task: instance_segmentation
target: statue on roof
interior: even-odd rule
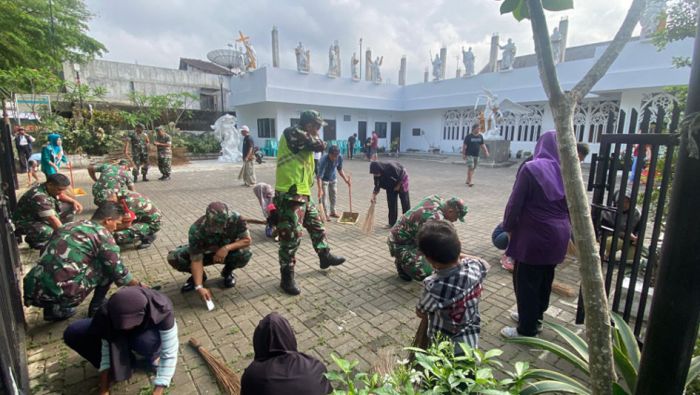
[[[464,65],[465,69],[465,73],[464,77],[469,77],[474,75],[474,69],[475,57],[471,47],[468,48],[468,51],[464,51],[464,49],[462,46],[462,61]]]
[[[358,80],[360,79],[359,74],[359,60],[357,57],[356,53],[353,53],[353,55],[351,59],[351,75],[353,80]]]
[[[372,80],[373,82],[378,84],[382,82],[382,79],[380,66],[382,65],[383,61],[383,56],[381,57],[377,56],[375,60],[371,62],[371,72]]]
[[[341,77],[340,68],[341,70],[340,63],[340,50],[339,45],[337,40],[329,47],[329,67],[327,75],[330,77]]]
[[[300,41],[299,44],[295,49],[296,60],[297,66],[297,70],[301,73],[308,73],[310,70],[310,50],[306,50]]]
[[[642,13],[640,20],[640,24],[642,28],[641,35],[646,38],[650,37],[662,28],[665,18],[664,14],[666,7],[667,0],[647,0],[646,5]]]
[[[555,64],[559,63],[564,60],[561,58],[561,52],[562,36],[559,31],[558,27],[554,27],[552,35],[550,37],[553,59]]]
[[[245,66],[246,71],[251,70],[255,70],[257,67],[257,58],[256,53],[250,41],[250,37],[245,35],[239,30],[239,37],[236,41],[242,43],[245,49],[246,54],[245,55],[245,62],[246,68]]]
[[[441,79],[442,61],[438,54],[437,53],[431,62],[432,64],[432,69],[433,81],[437,81]]]
[[[500,70],[510,70],[513,68],[513,64],[516,54],[517,49],[511,38],[509,38],[504,46],[499,45],[499,48],[503,50],[502,54],[501,65]]]

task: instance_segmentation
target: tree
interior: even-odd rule
[[[698,0],[673,0],[668,6],[666,12],[666,21],[665,28],[653,35],[653,41],[659,50],[665,48],[668,43],[695,36],[697,28],[696,22],[698,13]],[[674,57],[674,64],[678,67],[685,67],[690,66],[690,57]]]
[[[87,35],[88,21],[93,17],[82,0],[0,0],[0,27],[0,69],[10,69],[18,67],[59,69],[63,61],[83,63],[95,55],[100,55],[107,50],[103,44]]]
[[[512,13],[517,20],[529,18],[533,33],[540,77],[552,111],[557,131],[559,153],[567,201],[579,256],[583,300],[586,311],[586,334],[590,348],[590,375],[592,394],[612,394],[612,383],[616,381],[613,361],[610,316],[590,210],[576,149],[576,142],[573,130],[573,118],[577,105],[605,74],[626,44],[639,20],[646,0],[633,0],[625,18],[614,38],[600,57],[582,79],[570,91],[564,92],[560,86],[554,61],[544,9],[555,11],[573,7],[573,0],[505,0],[501,6],[501,13]]]

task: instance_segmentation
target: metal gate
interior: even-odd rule
[[[9,124],[5,122],[0,130],[0,159],[2,166],[0,173],[0,309],[0,393],[15,394],[29,394],[29,386],[25,345],[25,326],[24,315],[20,293],[18,273],[20,265],[19,253],[12,225],[10,221],[10,212],[15,208],[15,189],[14,158],[12,150]]]
[[[672,181],[674,156],[679,140],[677,129],[681,111],[676,107],[668,117],[664,108],[645,108],[640,126],[640,133],[636,133],[638,112],[633,109],[631,113],[628,133],[624,133],[626,115],[622,110],[616,125],[610,120],[606,134],[602,134],[599,153],[593,155],[587,189],[593,192],[591,207],[594,226],[600,247],[599,253],[603,267],[605,288],[612,311],[621,314],[626,322],[634,325],[634,333],[639,338],[648,315],[654,288],[656,267],[663,239],[666,204]],[[576,323],[582,323],[584,316],[582,301],[579,297]]]

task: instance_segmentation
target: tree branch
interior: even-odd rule
[[[613,40],[608,46],[605,51],[579,83],[572,89],[571,94],[578,103],[606,73],[625,45],[629,40],[634,29],[639,21],[646,4],[646,0],[633,0],[624,21],[620,27]]]
[[[559,100],[564,100],[564,95],[560,86],[553,58],[548,28],[542,5],[540,0],[527,0],[526,4],[529,12],[535,47],[538,63],[538,68],[545,92],[550,99]]]

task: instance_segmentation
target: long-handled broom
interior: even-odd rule
[[[196,339],[192,338],[188,341],[190,345],[195,348],[202,357],[214,375],[221,390],[228,395],[239,395],[241,390],[240,379],[237,374],[230,369],[227,365],[215,357],[207,350]]]
[[[420,348],[424,350],[428,348],[429,344],[429,340],[427,332],[428,326],[428,321],[427,317],[423,317],[420,323],[415,336],[412,346],[418,348]],[[413,361],[415,357],[415,354],[412,350],[409,356],[409,361]]]
[[[372,233],[374,229],[374,221],[375,201],[372,201],[368,210],[361,228],[364,233],[368,235]]]

